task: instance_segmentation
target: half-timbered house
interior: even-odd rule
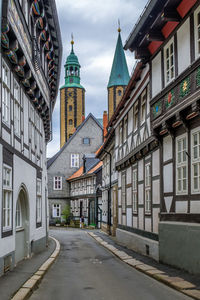
[[[150,256],[158,260],[158,226],[160,207],[160,198],[159,187],[160,183],[159,154],[158,144],[154,137],[151,136],[150,120],[149,95],[149,66],[141,62],[137,62],[130,80],[123,97],[109,123],[108,126],[113,128],[115,132],[115,144],[114,148],[115,166],[118,172],[118,222],[116,232],[116,237],[119,242],[139,252]]]
[[[79,220],[83,215],[84,219],[84,224],[94,226],[100,228],[101,220],[101,207],[102,203],[101,196],[101,192],[102,176],[101,178],[102,170],[102,162],[96,158],[95,154],[88,154],[83,156],[83,165],[80,169],[67,179],[70,186],[69,188],[70,192],[69,199],[70,197],[70,204],[71,212],[73,215],[74,220]]]
[[[54,0],[50,0],[44,5],[43,1],[20,1],[10,0],[0,2],[0,10],[2,10],[1,27],[0,74],[0,192],[0,275],[12,268],[21,260],[45,248],[48,240],[47,214],[47,182],[46,159],[46,146],[51,137],[51,115],[56,99],[59,79],[62,50],[61,38],[55,2]]]
[[[138,22],[131,33],[124,48],[135,52],[135,57],[150,65],[150,108],[152,133],[159,143],[160,147],[160,157],[154,162],[160,170],[161,180],[159,188],[160,190],[161,206],[159,230],[159,260],[195,273],[200,273],[199,261],[200,257],[199,251],[200,243],[200,152],[200,122],[199,118],[200,106],[200,13],[199,0],[167,0],[163,1],[153,0],[148,3]]]

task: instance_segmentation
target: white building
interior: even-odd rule
[[[51,136],[51,113],[56,99],[59,77],[62,48],[56,8],[54,0],[49,1],[48,7],[43,5],[41,1],[18,1],[11,0],[2,2],[2,28],[0,59],[0,76],[1,80],[0,89],[1,96],[0,107],[0,183],[0,192],[1,196],[0,207],[0,275],[12,268],[21,260],[46,247],[48,235],[47,222],[48,217],[47,208],[47,181],[46,158],[46,146]]]

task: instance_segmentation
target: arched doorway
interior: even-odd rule
[[[15,263],[17,263],[25,258],[29,256],[29,215],[28,202],[28,198],[26,190],[22,187],[20,190],[17,201],[16,207],[15,228],[16,232],[15,245]]]

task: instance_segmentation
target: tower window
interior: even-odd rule
[[[75,69],[75,76],[78,76],[78,70],[76,66]]]
[[[118,96],[121,96],[122,92],[121,90],[118,90]]]
[[[69,111],[72,111],[72,105],[69,105]]]
[[[70,75],[74,75],[74,72],[73,67],[70,67]]]
[[[73,125],[73,120],[71,119],[69,119],[69,125]]]

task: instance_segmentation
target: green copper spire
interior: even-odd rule
[[[121,36],[120,32],[121,30],[119,27],[118,31],[119,33],[113,62],[110,76],[108,86],[107,85],[108,88],[112,86],[124,86],[128,85],[130,78],[127,65],[125,56],[122,44]]]
[[[74,87],[83,88],[80,84],[80,70],[81,66],[80,65],[77,57],[74,52],[74,42],[73,37],[72,35],[71,47],[71,51],[69,56],[67,57],[65,65],[65,85],[60,88],[69,87]]]

